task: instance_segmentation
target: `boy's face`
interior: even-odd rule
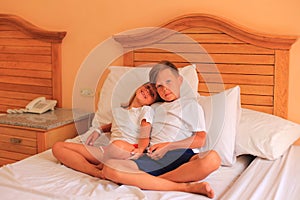
[[[182,82],[183,81],[182,76],[175,76],[170,69],[165,69],[161,71],[160,71],[157,77],[156,84],[157,91],[161,98],[166,101],[172,101],[178,99],[180,96],[180,89]]]

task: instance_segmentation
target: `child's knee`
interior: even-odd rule
[[[52,152],[55,157],[56,157],[56,156],[60,151],[63,147],[64,146],[63,142],[58,142],[54,143],[54,145],[52,147]]]
[[[218,169],[220,167],[221,163],[221,159],[219,155],[215,150],[211,150],[209,154],[209,159],[211,164],[213,168]]]

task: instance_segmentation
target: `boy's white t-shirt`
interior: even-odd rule
[[[143,106],[143,107],[127,109],[120,107],[113,109],[113,118],[111,130],[111,137],[110,141],[121,140],[126,141],[132,144],[137,144],[138,142],[140,131],[141,122],[144,118],[148,123],[152,124],[153,120],[154,113],[153,109],[149,106]]]
[[[161,103],[160,105],[156,106],[154,120],[152,126],[151,139],[150,141],[151,145],[164,142],[172,142],[182,140],[192,136],[193,132],[206,131],[205,121],[204,114],[202,107],[197,103],[196,99],[192,98],[186,98],[182,97],[174,101]]]

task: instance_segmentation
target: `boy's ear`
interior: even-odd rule
[[[180,75],[179,74],[178,79],[180,82],[181,85],[183,81],[183,77],[184,76]]]

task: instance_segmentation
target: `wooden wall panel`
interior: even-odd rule
[[[274,92],[274,88],[273,86],[263,85],[240,84],[241,92],[241,94],[256,95],[262,95],[273,96]],[[233,87],[237,85],[236,84],[220,83],[199,83],[198,88],[199,93],[202,94],[206,94],[204,93],[211,94],[221,92],[220,88],[224,87],[224,89],[228,89]]]

